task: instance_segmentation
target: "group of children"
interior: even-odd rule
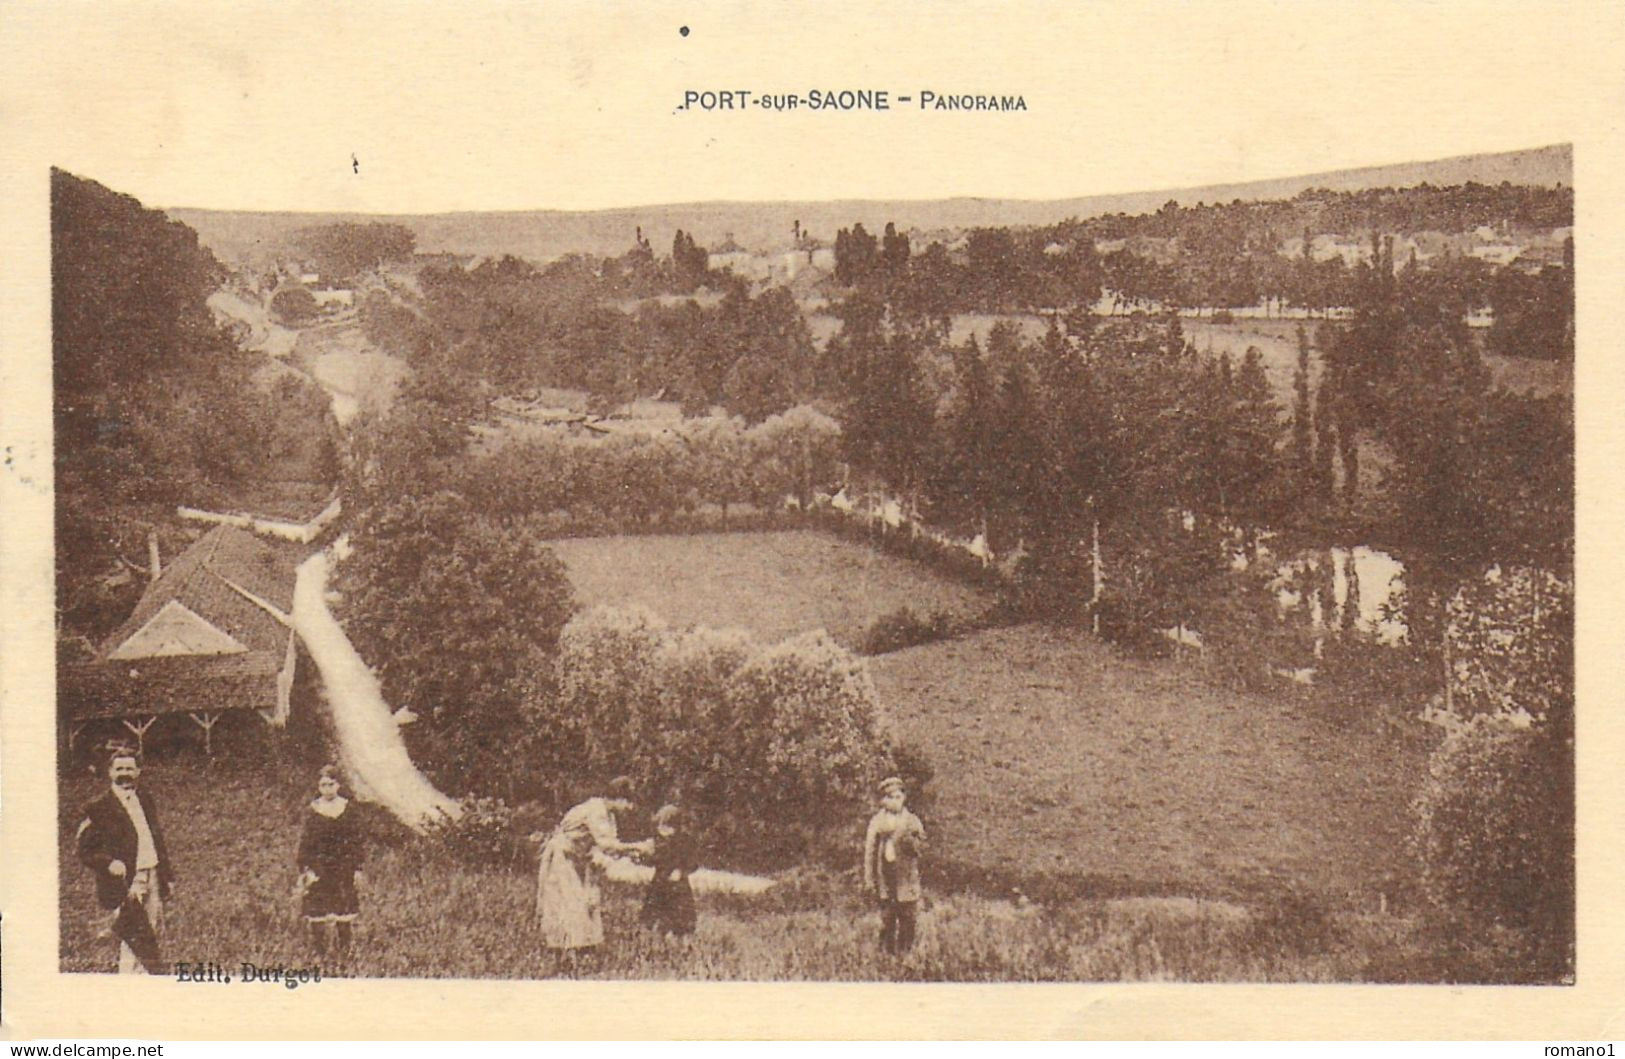
[[[921,889],[919,865],[925,841],[924,825],[906,806],[906,790],[901,778],[889,777],[880,784],[881,806],[867,824],[863,854],[863,879],[865,891],[877,897],[881,913],[880,947],[895,956],[908,952],[914,944]],[[693,933],[697,917],[689,876],[698,866],[696,847],[683,829],[681,809],[667,804],[654,815],[656,834],[651,857],[655,874],[643,906],[642,921],[671,935]]]
[[[654,836],[639,843],[620,842],[615,836],[613,811],[632,808],[627,792],[618,788],[571,811],[543,852],[539,884],[539,912],[551,947],[592,948],[603,941],[595,874],[586,852],[593,846],[606,853],[634,853],[653,868],[641,911],[642,923],[668,936],[690,936],[696,929],[697,915],[691,875],[700,868],[698,850],[681,808],[667,803],[653,815]],[[298,853],[299,897],[317,951],[326,952],[331,928],[341,956],[347,953],[359,905],[354,879],[361,866],[361,834],[339,791],[339,771],[328,765],[318,776],[318,797],[309,805]],[[881,806],[868,823],[863,850],[863,886],[880,901],[882,949],[897,955],[907,952],[914,942],[920,888],[919,863],[925,837],[920,819],[905,807],[906,794],[902,780],[891,776],[880,785]],[[555,866],[550,866],[549,848],[561,850]],[[579,850],[571,844],[579,831]],[[580,827],[569,826],[580,815]]]

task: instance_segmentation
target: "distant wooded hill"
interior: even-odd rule
[[[517,256],[545,262],[575,251],[609,257],[630,249],[637,228],[658,247],[669,246],[676,231],[689,232],[702,246],[715,247],[730,238],[745,249],[759,251],[789,247],[794,222],[815,238],[831,244],[838,229],[858,223],[878,232],[890,220],[900,229],[938,232],[997,226],[1037,226],[1116,213],[1139,214],[1157,210],[1170,200],[1183,204],[1289,199],[1310,188],[1345,191],[1430,184],[1442,187],[1470,182],[1550,187],[1572,184],[1572,148],[1566,144],[1526,150],[1331,172],[1237,184],[1104,195],[1048,201],[972,198],[926,201],[725,202],[657,205],[584,212],[546,210],[415,215],[268,213],[171,208],[166,212],[197,230],[202,241],[223,260],[236,264],[268,264],[294,243],[294,232],[313,225],[344,221],[391,221],[411,228],[419,252]]]

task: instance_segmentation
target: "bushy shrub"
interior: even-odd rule
[[[736,745],[744,752],[737,782],[783,819],[806,818],[821,821],[854,808],[868,793],[885,763],[889,739],[873,682],[863,661],[818,629],[766,649],[747,662],[730,681],[729,694]]]
[[[714,806],[722,803],[729,795],[730,767],[735,751],[729,681],[759,648],[744,631],[699,629],[669,635],[654,655],[654,673],[658,694],[659,728],[645,740],[656,748],[641,764],[652,790],[661,790],[671,800],[700,802]]]
[[[932,803],[932,791],[931,784],[935,774],[934,767],[923,748],[913,743],[897,743],[891,748],[889,773],[903,780],[910,804],[915,807],[929,809]]]
[[[1571,746],[1560,724],[1543,723],[1522,729],[1500,715],[1478,715],[1451,732],[1432,755],[1427,776],[1415,805],[1414,848],[1421,866],[1421,890],[1435,912],[1470,932],[1506,927],[1529,935],[1527,977],[1555,981],[1572,972],[1574,915],[1574,795]]]
[[[291,287],[277,292],[270,300],[270,311],[283,323],[298,325],[309,322],[317,316],[318,306],[314,295],[308,290],[302,287]]]
[[[855,813],[888,762],[889,737],[873,684],[863,662],[820,631],[764,648],[743,633],[711,630],[672,631],[647,611],[598,608],[571,621],[561,636],[557,680],[559,713],[580,720],[583,752],[576,766],[584,776],[628,773],[640,780],[648,800],[682,799],[718,825],[735,808],[744,807],[758,834],[744,836],[758,851],[767,839],[792,843],[844,814]]]
[[[863,638],[861,648],[863,654],[872,656],[938,641],[955,635],[958,624],[951,612],[939,610],[924,618],[905,605],[872,621]]]

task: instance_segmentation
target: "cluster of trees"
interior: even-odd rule
[[[1570,569],[1573,543],[1573,425],[1571,400],[1563,395],[1543,398],[1493,388],[1476,343],[1460,316],[1460,303],[1408,269],[1396,275],[1389,266],[1390,242],[1373,264],[1359,269],[1354,317],[1330,329],[1326,343],[1326,370],[1312,413],[1297,409],[1299,418],[1313,418],[1322,447],[1336,453],[1343,506],[1355,509],[1362,489],[1359,462],[1362,441],[1378,442],[1392,454],[1393,467],[1377,500],[1388,508],[1377,530],[1397,544],[1426,554],[1427,560],[1453,575],[1493,562],[1514,560],[1561,570]],[[1324,471],[1318,484],[1328,495],[1335,489]]]
[[[730,506],[747,505],[775,511],[790,497],[802,508],[810,508],[816,495],[840,480],[839,428],[831,417],[803,405],[749,427],[737,418],[717,417],[686,420],[676,429],[658,434],[635,432],[573,437],[557,429],[544,429],[521,439],[499,443],[492,451],[468,458],[457,470],[468,498],[479,509],[506,517],[543,515],[562,533],[679,526],[711,520],[714,510],[726,527]]]
[[[1080,222],[1085,232],[1094,239],[1125,239],[1140,236],[1175,240],[1205,248],[1215,244],[1276,246],[1299,233],[1345,233],[1363,231],[1432,231],[1455,233],[1471,231],[1480,226],[1503,226],[1544,231],[1573,225],[1573,188],[1502,184],[1493,186],[1470,182],[1460,185],[1435,186],[1426,183],[1408,188],[1372,188],[1349,192],[1308,189],[1289,200],[1241,201],[1183,206],[1171,200],[1154,213],[1105,215]]]
[[[130,581],[127,566],[145,567],[146,535],[157,531],[166,552],[183,545],[172,515],[176,504],[226,505],[255,479],[321,480],[333,472],[324,400],[293,377],[258,379],[263,358],[243,352],[217,322],[205,301],[223,279],[223,270],[190,228],[92,181],[55,169],[51,175],[53,409],[57,506],[56,543],[59,619],[66,633],[95,640],[126,614],[139,585]]]
[[[408,226],[392,223],[353,223],[347,222],[310,227],[295,234],[295,245],[311,267],[325,282],[341,285],[350,284],[363,274],[385,264],[408,261],[415,251],[415,235]]]
[[[903,496],[931,522],[986,536],[996,550],[1024,549],[1034,590],[1057,606],[1076,614],[1094,601],[1137,630],[1189,619],[1180,609],[1224,563],[1217,541],[1237,528],[1272,524],[1297,488],[1282,460],[1284,428],[1257,349],[1235,365],[1225,356],[1201,359],[1184,340],[1177,321],[1101,323],[1085,313],[1055,320],[1043,341],[1029,342],[1007,324],[994,327],[985,352],[974,339],[956,347],[932,324],[883,305],[852,300],[843,307],[846,325],[830,346],[844,394],[839,415],[845,453],[855,468]],[[1161,562],[1150,541],[1180,544]],[[1105,572],[1107,554],[1125,563],[1115,578]]]
[[[1534,276],[1512,268],[1498,272],[1489,286],[1487,300],[1495,316],[1488,337],[1488,349],[1503,356],[1573,361],[1575,340],[1574,317],[1573,243],[1571,238],[1566,244],[1567,268],[1548,266]]]
[[[711,269],[709,250],[697,243],[691,234],[679,230],[675,233],[670,254],[664,257],[657,256],[651,243],[640,226],[635,231],[634,246],[619,257],[598,259],[587,255],[568,255],[564,260],[571,261],[575,270],[590,272],[597,283],[599,297],[605,300],[645,299],[664,295],[693,294],[702,288],[726,286],[727,276]]]
[[[1256,350],[1237,364],[1193,354],[1174,317],[1103,321],[1084,312],[1055,313],[1045,339],[1032,343],[1008,326],[995,327],[986,348],[948,343],[942,322],[909,309],[905,300],[859,289],[836,309],[844,323],[825,353],[823,374],[839,408],[844,451],[855,467],[909,498],[930,519],[984,530],[1005,548],[1016,540],[1065,582],[1099,565],[1115,538],[1145,556],[1143,584],[1198,589],[1214,564],[1177,558],[1192,547],[1202,548],[1265,528],[1360,536],[1404,552],[1437,573],[1441,592],[1486,563],[1515,560],[1564,571],[1572,561],[1573,433],[1570,401],[1494,389],[1464,319],[1464,296],[1437,274],[1391,266],[1392,241],[1382,241],[1372,263],[1355,268],[1352,319],[1321,325],[1318,384],[1309,334],[1302,330],[1293,408],[1276,406]],[[1165,512],[1179,511],[1190,527],[1166,540],[1174,555],[1134,544],[1160,540]],[[1105,598],[1092,577],[1082,597],[1111,608],[1113,578],[1104,575]],[[1381,456],[1384,474],[1361,473],[1361,454]],[[1143,617],[1180,620],[1178,613],[1152,607]]]
[[[836,242],[836,283],[886,292],[899,304],[924,315],[1054,309],[1094,303],[1104,288],[1129,308],[1174,307],[1240,308],[1270,301],[1315,312],[1353,305],[1359,294],[1359,269],[1339,256],[1313,261],[1310,247],[1316,235],[1391,231],[1460,233],[1484,224],[1540,231],[1572,225],[1572,190],[1470,184],[1452,188],[1379,189],[1352,193],[1308,191],[1291,200],[1182,207],[1172,200],[1157,212],[1133,217],[1120,214],[1027,229],[983,228],[969,232],[963,248],[953,251],[936,242],[912,256],[908,239],[889,224],[882,242],[859,226],[839,232]],[[1572,300],[1572,269],[1554,269],[1536,285],[1509,278],[1502,282],[1493,266],[1468,256],[1449,255],[1428,262],[1433,286],[1450,288],[1469,311],[1491,304],[1523,316],[1557,312]],[[1279,253],[1284,242],[1301,235],[1303,252],[1290,258]],[[1098,257],[1094,250],[1097,240],[1129,243]],[[1538,344],[1555,349],[1547,335]]]
[[[787,291],[776,287],[753,297],[743,283],[730,283],[721,299],[706,306],[691,298],[670,305],[653,299],[628,312],[611,301],[615,291],[587,258],[571,257],[539,269],[512,257],[489,261],[472,270],[429,268],[420,276],[425,300],[421,314],[401,306],[382,293],[362,301],[361,322],[372,340],[403,353],[415,367],[435,364],[506,393],[544,386],[582,388],[611,403],[660,391],[697,413],[721,402],[754,423],[806,400],[814,390],[814,345],[798,308]]]
[[[894,223],[888,223],[879,241],[858,222],[851,230],[842,228],[838,231],[834,247],[836,282],[844,286],[858,286],[879,279],[885,282],[897,282],[906,275],[911,251],[910,242],[906,235],[898,232]]]
[[[879,242],[859,224],[837,234],[835,280],[841,285],[857,288],[868,297],[889,300],[911,313],[941,319],[966,311],[999,313],[1092,304],[1100,296],[1103,273],[1090,239],[1058,239],[1052,229],[1014,230],[1003,228],[979,228],[968,232],[962,252],[952,253],[938,241],[913,255],[909,239],[889,222]]]
[[[298,327],[310,323],[319,315],[319,305],[314,295],[305,287],[291,286],[278,291],[270,298],[269,309],[277,321],[287,326]]]
[[[692,236],[679,229],[675,234],[670,263],[672,285],[676,293],[690,293],[706,283],[710,276],[708,251],[696,243]]]

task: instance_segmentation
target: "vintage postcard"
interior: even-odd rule
[[[1606,1039],[1622,1025],[1618,640],[1617,429],[1621,26],[1607,5],[1389,4],[646,5],[13,4],[5,12],[4,527],[5,1031],[15,1037],[1301,1037]]]

